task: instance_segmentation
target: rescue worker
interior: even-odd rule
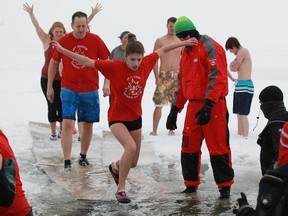
[[[183,16],[178,18],[174,26],[175,33],[178,38],[183,41],[194,37],[198,40],[198,44],[191,47],[185,47],[182,52],[180,63],[180,70],[179,89],[171,107],[170,113],[167,119],[166,125],[167,129],[172,130],[176,129],[177,114],[182,110],[186,102],[189,101],[187,109],[183,131],[181,157],[182,172],[186,189],[182,192],[187,193],[196,192],[200,183],[201,151],[201,146],[204,138],[208,148],[215,181],[218,187],[221,199],[229,198],[231,186],[234,182],[234,172],[232,167],[231,154],[229,143],[228,114],[225,97],[228,93],[228,75],[226,57],[225,51],[222,46],[210,37],[206,35],[200,35],[195,26],[189,18]]]

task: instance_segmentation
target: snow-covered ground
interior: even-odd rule
[[[185,0],[180,3],[171,0],[145,1],[136,3],[132,0],[116,1],[102,1],[103,11],[93,19],[91,31],[100,35],[111,50],[119,43],[118,37],[121,31],[128,30],[134,32],[146,48],[146,53],[150,53],[155,39],[166,32],[165,24],[168,17],[185,15],[191,18],[201,33],[207,33],[223,45],[229,36],[236,36],[244,46],[250,50],[253,62],[253,78],[255,90],[250,116],[250,134],[247,140],[237,136],[237,121],[236,116],[232,114],[233,83],[229,81],[229,93],[227,101],[230,112],[230,119],[229,123],[233,165],[235,172],[235,187],[247,192],[249,198],[254,198],[260,176],[259,157],[259,147],[256,143],[257,137],[266,123],[266,119],[261,114],[257,128],[253,131],[259,112],[258,94],[265,86],[273,84],[279,86],[284,92],[285,101],[288,102],[287,78],[288,34],[285,21],[288,20],[288,15],[284,10],[286,4],[284,0],[280,0],[276,5],[267,0],[233,2],[225,0],[220,3],[216,1],[194,2],[190,0]],[[29,121],[47,122],[47,112],[46,103],[40,87],[40,73],[44,58],[41,44],[33,28],[28,15],[21,9],[24,2],[16,1],[5,1],[0,8],[0,28],[1,32],[0,49],[0,127],[7,135],[19,161],[23,183],[29,201],[39,213],[45,214],[45,210],[54,205],[60,209],[71,201],[69,195],[62,191],[55,190],[55,185],[41,172],[37,169],[32,151],[32,140],[29,130]],[[157,137],[149,136],[152,126],[152,117],[154,108],[152,97],[155,86],[153,74],[149,78],[143,99],[143,132],[144,138],[152,142],[157,156],[167,161],[179,161],[181,141],[181,133],[185,112],[181,113],[178,118],[178,128],[174,137],[168,136],[165,127],[166,118],[169,111],[169,107],[164,107]],[[75,0],[67,1],[62,0],[40,1],[34,0],[34,7],[35,14],[43,28],[47,31],[54,20],[62,20],[69,32],[71,15],[77,10],[83,10],[90,14],[90,7],[96,5],[95,1],[80,2]],[[101,97],[101,122],[94,125],[94,133],[101,136],[103,130],[109,130],[107,124],[107,117],[108,99]],[[209,157],[205,146],[203,146],[203,162],[209,164]],[[52,202],[60,196],[65,200],[59,205]],[[227,58],[229,62],[235,57],[227,51]],[[212,175],[211,168],[207,172],[207,178]],[[101,85],[104,78],[100,75]],[[48,195],[40,196],[43,192]],[[257,9],[260,3],[261,10]],[[78,203],[80,207],[85,204]]]

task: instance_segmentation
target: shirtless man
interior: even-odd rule
[[[237,57],[230,63],[230,71],[238,73],[238,77],[235,88],[233,100],[233,113],[237,114],[238,122],[238,135],[242,136],[246,139],[248,138],[249,130],[249,126],[248,115],[250,111],[251,104],[254,92],[254,87],[253,83],[251,79],[252,65],[251,57],[249,51],[245,48],[241,46],[237,38],[233,37],[229,37],[225,45],[226,50],[228,50]],[[236,81],[230,74],[229,78],[233,81]]]
[[[171,103],[174,97],[174,93],[178,88],[179,61],[180,61],[181,48],[178,48],[171,51],[160,57],[160,69],[159,71],[158,60],[153,69],[155,78],[156,89],[153,96],[153,100],[155,104],[155,109],[153,115],[153,131],[149,134],[156,136],[157,132],[158,125],[161,118],[163,105],[167,105],[167,104]],[[174,32],[174,25],[177,19],[174,17],[170,17],[167,21],[166,28],[167,26],[167,34],[159,38],[155,42],[154,47],[154,51],[170,43],[174,43],[179,41]],[[170,135],[174,135],[173,130],[170,130],[168,134]]]

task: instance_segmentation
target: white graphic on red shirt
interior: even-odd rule
[[[125,88],[124,95],[128,98],[133,99],[131,98],[136,98],[142,94],[143,90],[142,91],[143,87],[140,85],[139,84],[139,78],[141,77],[137,77],[133,76],[134,77],[128,77],[127,79],[128,83],[128,87]]]
[[[85,51],[89,50],[88,49],[88,48],[82,45],[78,45],[72,49],[73,52],[81,55],[85,56]],[[81,69],[85,67],[85,66],[81,64],[74,60],[71,61],[72,66],[78,69]]]

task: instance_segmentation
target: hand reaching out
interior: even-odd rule
[[[64,48],[56,41],[55,42],[54,40],[50,42],[50,45],[55,47],[55,49],[56,47],[58,51],[62,53],[63,53]]]

